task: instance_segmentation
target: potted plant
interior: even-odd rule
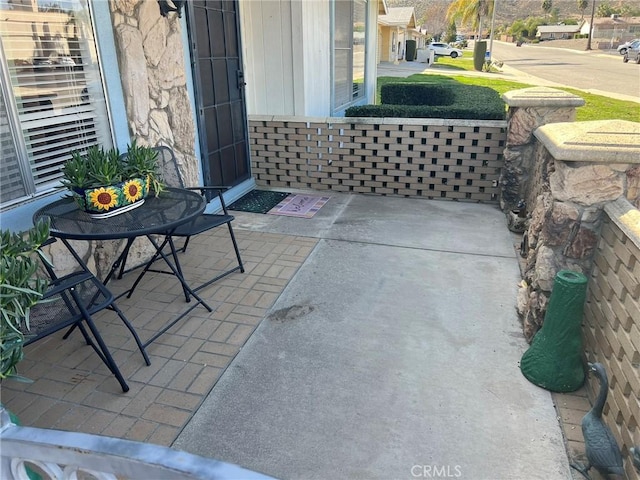
[[[157,162],[158,152],[152,148],[147,146],[138,146],[135,140],[128,147],[127,153],[125,157],[124,165],[125,175],[145,178],[147,183],[147,191],[153,191],[156,196],[163,190],[163,184],[160,178],[160,167]]]
[[[29,330],[29,311],[41,298],[48,285],[48,280],[37,277],[38,264],[37,257],[50,264],[40,247],[47,239],[49,235],[49,224],[45,221],[41,221],[25,234],[13,233],[7,230],[0,230],[0,380],[7,378],[22,378],[17,375],[16,367],[23,357],[24,332]]]
[[[119,151],[113,148],[106,150],[93,145],[84,153],[73,151],[70,158],[62,168],[63,175],[62,184],[69,189],[79,206],[95,218],[104,218],[119,214],[141,205],[151,190],[157,195],[163,187],[159,177],[159,170],[156,160],[157,154],[151,147],[139,146],[134,142],[128,148],[127,155],[120,155]]]

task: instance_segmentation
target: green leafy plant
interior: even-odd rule
[[[17,374],[16,366],[23,359],[24,332],[29,330],[29,311],[42,297],[48,285],[48,280],[37,276],[38,264],[38,258],[50,265],[49,261],[40,248],[49,236],[49,221],[41,221],[28,231],[24,233],[13,233],[7,230],[0,230],[0,380],[11,377],[21,379]]]
[[[61,182],[64,186],[70,189],[83,189],[115,184],[123,180],[123,167],[120,159],[118,149],[113,149],[105,150],[96,146],[92,146],[84,153],[76,150],[71,153],[71,159],[67,160],[62,168],[63,178]]]
[[[124,180],[124,170],[123,163],[120,159],[120,155],[118,149],[111,149],[105,150],[92,147],[87,154],[87,169],[90,176],[95,182],[96,186],[111,185],[120,182]]]
[[[134,178],[140,178],[148,180],[151,189],[157,194],[162,191],[163,187],[157,159],[157,152],[150,147],[138,146],[135,141],[128,147],[127,155],[121,156],[116,148],[106,149],[95,146],[90,147],[86,152],[72,151],[70,159],[66,161],[62,168],[63,178],[61,182],[65,187],[71,190],[80,189],[87,189],[113,185]]]
[[[126,176],[137,176],[148,179],[151,190],[155,191],[156,197],[163,189],[163,184],[161,180],[160,168],[157,159],[158,155],[157,151],[147,146],[138,146],[135,139],[128,148],[127,154],[124,159],[123,168]]]

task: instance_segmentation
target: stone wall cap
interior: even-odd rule
[[[540,127],[534,131],[534,135],[547,149],[556,160],[607,163],[640,164],[640,123],[621,120],[602,120],[598,121],[546,124]]]
[[[633,206],[629,201],[623,198],[618,199],[605,205],[605,211],[614,223],[624,232],[631,242],[638,248],[640,248],[640,211]]]
[[[501,97],[509,107],[577,107],[585,105],[585,100],[578,96],[565,91],[547,87],[531,87],[528,88],[505,92]]]

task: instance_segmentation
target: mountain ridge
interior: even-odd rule
[[[497,6],[495,20],[498,25],[511,25],[515,20],[530,17],[546,17],[542,7],[542,0],[495,0]],[[438,22],[445,22],[446,11],[453,0],[386,0],[387,7],[414,7],[416,14],[417,24],[428,23],[438,17]],[[553,7],[558,9],[558,17],[561,21],[569,19],[580,20],[584,12],[584,19],[590,18],[592,5],[592,0],[589,0],[589,6],[582,12],[578,9],[577,0],[553,0]],[[640,0],[611,0],[607,2],[612,6],[627,5],[640,10]],[[598,1],[596,7],[602,2]]]

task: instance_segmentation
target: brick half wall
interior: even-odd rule
[[[500,172],[506,140],[506,122],[429,119],[325,118],[250,116],[249,123],[252,172],[258,186],[273,188],[307,189],[454,200],[491,203],[498,203]]]
[[[604,411],[605,420],[612,430],[627,460],[630,447],[640,445],[640,239],[640,212],[623,198],[606,206],[601,236],[594,260],[594,264],[589,283],[583,326],[586,356],[589,361],[602,363],[607,370],[610,387]],[[599,385],[596,379],[589,377],[588,390],[591,400],[596,398]],[[629,460],[625,464],[628,478],[638,478]]]

